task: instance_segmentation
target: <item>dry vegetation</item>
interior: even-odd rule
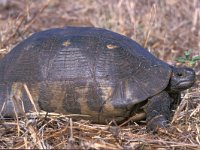
[[[175,62],[175,58],[179,57],[185,51],[189,49],[193,50],[192,55],[200,55],[200,2],[197,0],[105,0],[78,0],[74,1],[68,0],[11,0],[4,4],[0,3],[0,56],[2,57],[7,53],[18,43],[34,32],[54,27],[62,27],[67,25],[92,26],[107,28],[130,37],[149,49],[153,53],[161,59],[175,65],[180,65]],[[113,123],[106,125],[96,125],[84,120],[78,121],[74,121],[68,116],[64,116],[55,114],[27,115],[20,119],[14,120],[0,120],[0,148],[65,148],[98,149],[193,149],[200,149],[200,65],[196,64],[193,68],[197,71],[197,81],[194,87],[187,91],[182,95],[183,99],[180,106],[175,111],[175,115],[171,124],[166,130],[162,130],[157,134],[147,133],[145,127],[145,123],[138,124],[130,122],[127,126],[120,127]]]

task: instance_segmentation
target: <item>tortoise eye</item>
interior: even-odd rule
[[[178,73],[176,74],[178,77],[182,77],[184,75],[182,73]]]

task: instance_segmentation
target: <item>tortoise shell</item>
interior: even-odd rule
[[[6,92],[17,94],[24,102],[28,99],[24,90],[21,84],[26,83],[35,101],[40,109],[51,112],[57,112],[66,114],[70,113],[90,115],[93,121],[101,123],[114,118],[118,121],[122,121],[128,117],[134,112],[138,110],[138,104],[145,103],[148,98],[157,94],[165,89],[170,81],[171,69],[169,65],[155,57],[130,38],[124,36],[105,29],[89,27],[66,27],[64,28],[56,28],[36,33],[31,36],[19,44],[8,54],[4,58],[0,63],[0,89],[6,97]],[[10,90],[4,90],[10,88]]]

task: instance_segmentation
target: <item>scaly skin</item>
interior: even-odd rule
[[[167,127],[166,126],[170,117],[171,112],[171,108],[170,107],[173,100],[166,91],[162,91],[162,92],[154,96],[148,100],[146,111],[147,115],[146,119],[147,123],[147,130],[151,130],[155,131],[159,128]]]

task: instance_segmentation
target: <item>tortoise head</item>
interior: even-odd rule
[[[195,81],[195,71],[193,69],[184,67],[182,68],[178,68],[172,67],[172,73],[171,78],[169,83],[169,87],[170,91],[175,91],[173,92],[180,91],[190,88],[194,83]]]

